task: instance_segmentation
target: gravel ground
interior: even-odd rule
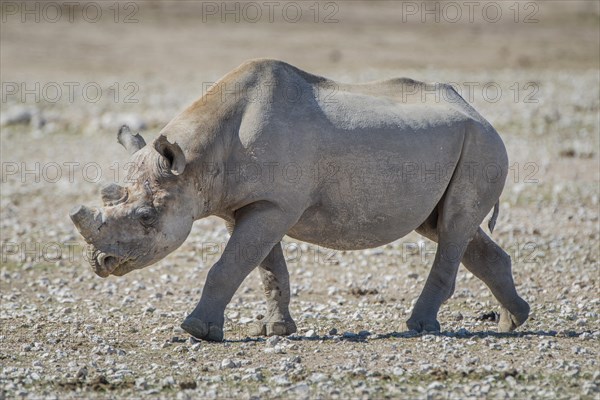
[[[325,64],[314,71],[349,82],[403,76],[435,81],[497,83],[504,91],[498,102],[489,101],[477,90],[471,102],[498,130],[506,142],[512,168],[501,201],[500,214],[493,238],[511,254],[517,289],[532,307],[531,319],[514,334],[496,334],[497,303],[485,285],[461,267],[454,296],[441,308],[439,318],[443,331],[437,335],[408,333],[403,325],[425,281],[434,255],[435,244],[414,234],[377,249],[352,252],[335,251],[285,239],[284,245],[293,293],[291,311],[300,331],[288,337],[248,338],[246,326],[265,310],[258,272],[251,273],[226,310],[225,343],[196,342],[178,327],[199,299],[206,274],[228,238],[223,222],[212,218],[196,222],[189,238],[179,250],[155,265],[120,278],[99,279],[87,266],[83,242],[66,216],[73,204],[99,204],[98,184],[124,179],[126,153],[115,141],[116,127],[125,122],[143,131],[147,140],[201,91],[199,83],[214,80],[231,68],[208,67],[202,76],[167,79],[160,75],[137,76],[139,103],[125,104],[104,99],[94,105],[77,98],[74,102],[22,102],[12,98],[2,102],[2,176],[1,205],[2,255],[0,274],[0,398],[79,398],[388,398],[474,399],[485,398],[596,399],[600,397],[599,240],[599,136],[600,88],[597,64],[551,68],[544,64],[468,71],[458,66],[392,68],[385,64],[340,66]],[[116,75],[122,84],[125,73],[94,78],[108,93]],[[510,87],[519,84],[518,100]],[[12,63],[9,75],[18,75]]]

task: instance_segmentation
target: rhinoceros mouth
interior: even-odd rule
[[[122,276],[136,269],[135,263],[127,261],[116,266],[111,272],[112,275],[117,276]]]

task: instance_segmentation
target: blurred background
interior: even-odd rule
[[[65,132],[60,120],[71,119],[68,129],[94,131],[96,135],[104,133],[91,123],[110,111],[118,113],[132,111],[143,117],[146,126],[158,127],[168,121],[178,109],[201,95],[205,83],[214,81],[247,59],[265,57],[280,59],[312,72],[340,80],[359,81],[409,75],[416,79],[444,82],[467,78],[482,85],[499,79],[499,74],[523,85],[540,77],[538,73],[566,74],[575,77],[598,68],[598,31],[599,5],[597,1],[503,2],[400,1],[296,2],[206,2],[196,1],[84,2],[66,3],[9,1],[2,4],[1,70],[3,83],[3,114],[9,113],[12,104],[26,103],[49,112],[61,108],[61,116],[48,115],[47,122],[59,122],[57,131]],[[542,90],[535,95],[542,101],[554,93]],[[96,83],[104,90],[96,103]],[[511,87],[502,87],[507,94]]]

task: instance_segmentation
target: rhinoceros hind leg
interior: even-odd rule
[[[291,321],[283,321],[269,322],[257,321],[251,324],[247,333],[251,336],[286,336],[296,332],[297,330],[294,320]]]
[[[424,225],[433,225],[438,245],[433,265],[420,295],[407,322],[407,326],[418,331],[435,328],[439,329],[436,318],[441,304],[450,298],[453,292],[458,268],[469,245],[477,234],[479,226],[489,211],[497,201],[502,191],[505,176],[500,176],[493,180],[486,176],[484,168],[465,168],[469,165],[499,165],[502,160],[491,154],[489,159],[481,159],[481,147],[486,145],[485,140],[494,136],[482,135],[469,131],[465,139],[461,161],[455,170],[449,185],[435,212],[425,221]],[[471,139],[472,136],[481,139],[481,143]],[[506,168],[500,168],[503,174],[506,174]],[[427,230],[422,226],[417,231]],[[474,129],[482,129],[475,124]]]
[[[251,324],[248,335],[255,336],[289,335],[296,332],[296,325],[291,316],[289,310],[290,295],[289,274],[280,243],[277,243],[268,255],[259,266],[264,292],[267,300],[267,312],[265,317]]]
[[[478,228],[476,234],[469,244],[463,258],[462,262],[467,269],[487,285],[501,305],[500,318],[498,328],[499,332],[509,332],[521,325],[528,319],[530,308],[527,302],[520,297],[517,293],[512,275],[510,256],[491,239],[486,234],[482,229]],[[427,222],[417,229],[417,232],[430,239],[437,242],[438,238],[434,222],[431,217]]]
[[[498,322],[498,332],[510,332],[516,329],[519,324],[517,322],[519,321],[514,321],[513,316],[507,309],[501,306],[500,311],[500,318]]]
[[[530,307],[529,307],[528,303],[521,299],[522,304],[521,305],[521,312],[517,314],[511,313],[507,308],[501,307],[499,324],[498,325],[498,332],[509,332],[513,331],[522,324],[528,319]]]
[[[511,257],[479,228],[468,248],[463,261],[467,269],[487,285],[501,305],[500,319],[498,328],[499,332],[509,332],[521,325],[528,319],[530,309],[528,303],[517,294],[512,274]]]

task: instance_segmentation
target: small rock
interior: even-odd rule
[[[236,364],[233,360],[226,358],[222,360],[221,365],[221,369],[231,369],[236,367]]]
[[[121,300],[121,305],[124,306],[125,306],[134,302],[135,301],[133,297],[129,296],[125,296],[125,299],[124,297],[122,302]]]
[[[511,375],[505,377],[505,383],[506,381],[508,385],[512,387],[516,387],[514,386],[517,385],[517,382],[515,377]]]
[[[326,374],[322,373],[313,373],[308,379],[312,382],[316,383],[328,381],[328,377]]]
[[[242,376],[241,379],[243,381],[261,381],[265,378],[264,377],[260,371],[256,372],[252,372]]]
[[[297,395],[306,395],[308,394],[310,390],[309,386],[305,383],[301,383],[299,384],[289,388],[288,391],[293,392]]]
[[[273,347],[280,342],[281,339],[280,336],[270,336],[266,341],[267,345]]]
[[[37,114],[37,110],[32,109],[28,107],[17,106],[12,108],[11,108],[3,113],[0,119],[0,126],[6,126],[10,125],[23,124],[28,125],[33,120],[35,115]]]
[[[189,381],[183,381],[179,383],[179,385],[180,389],[184,390],[191,389],[196,389],[197,385],[197,384],[195,381],[191,380]]]
[[[161,382],[162,387],[171,387],[175,385],[175,379],[171,376],[167,376],[169,377],[164,378]]]
[[[464,316],[459,312],[453,312],[452,314],[452,318],[456,321],[460,321],[464,319]]]
[[[289,378],[285,375],[276,375],[272,377],[271,380],[275,385],[282,386],[286,386],[290,384],[290,382]]]
[[[230,313],[229,312],[228,318],[233,319],[237,319],[239,316],[239,312],[235,311],[234,311]]]
[[[427,386],[427,389],[428,391],[433,390],[441,390],[445,387],[441,382],[435,381],[433,382]]]
[[[135,386],[140,389],[145,390],[149,389],[148,388],[148,384],[145,378],[143,377],[142,377],[135,380]]]
[[[201,348],[201,344],[199,343],[195,343],[191,346],[191,350],[193,351],[197,351]]]
[[[284,348],[282,347],[283,346],[277,345],[273,347],[267,347],[262,351],[268,354],[284,354],[285,352]]]

